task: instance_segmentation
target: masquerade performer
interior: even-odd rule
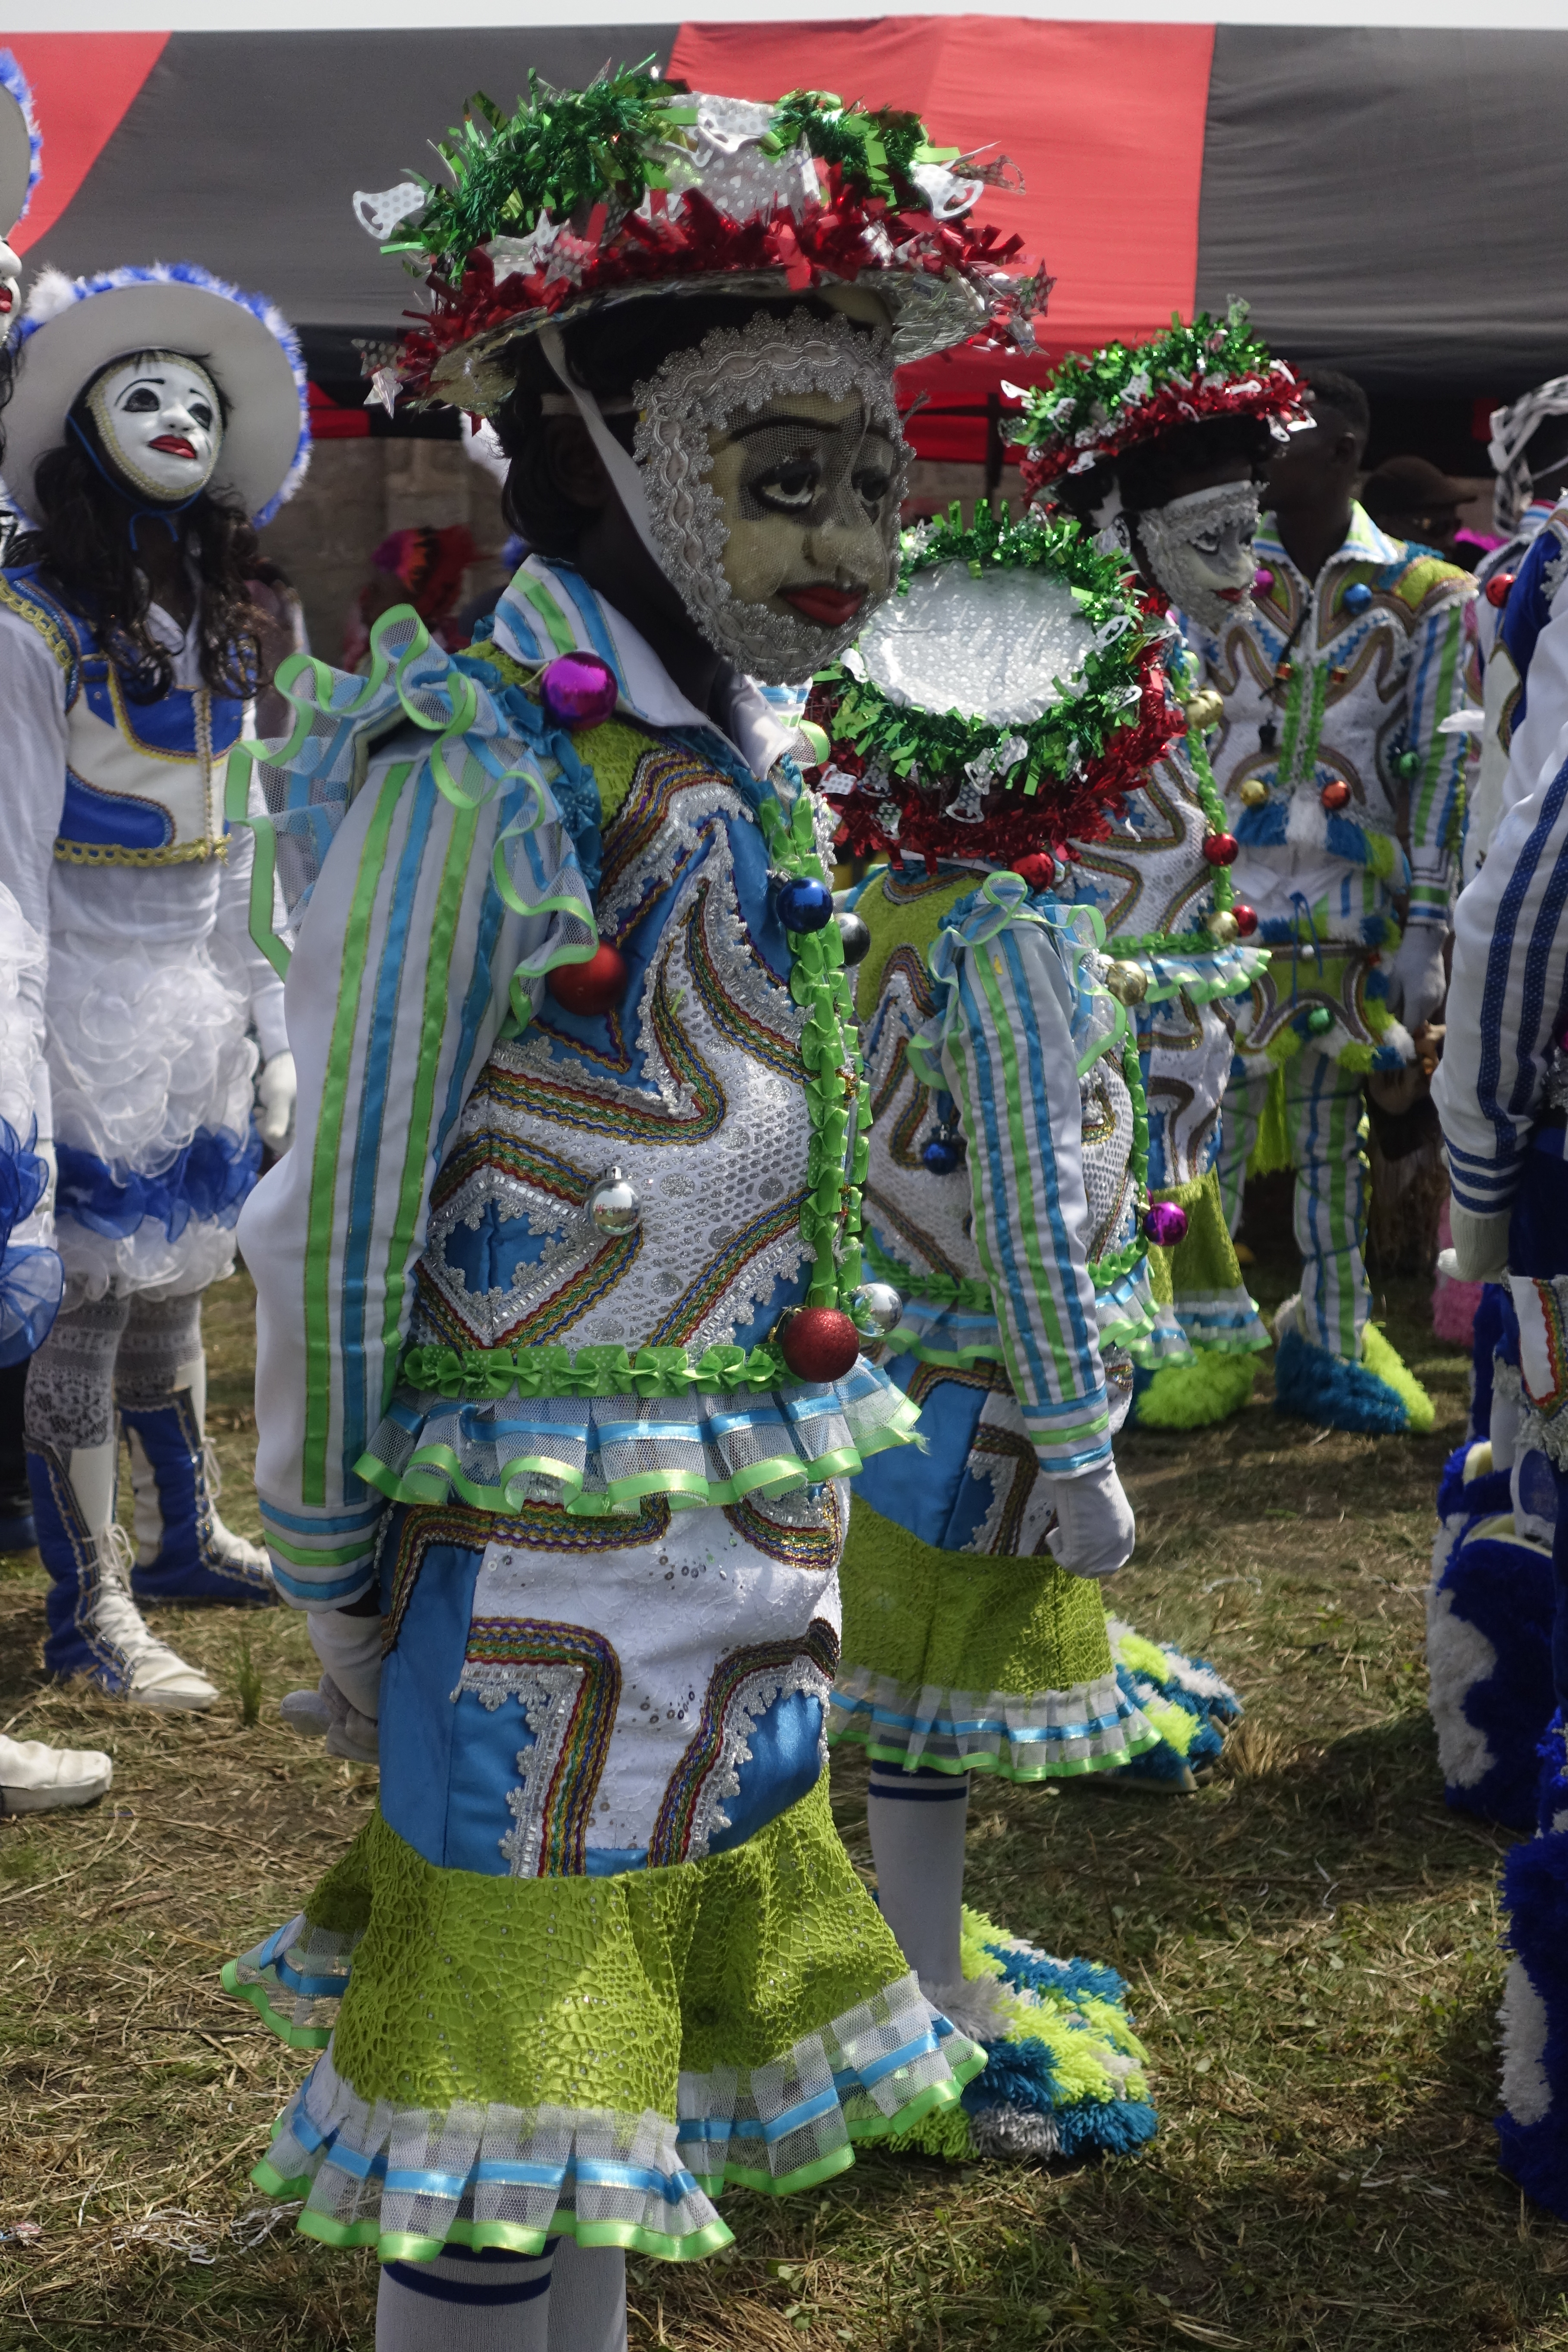
[[[37,979],[45,962],[44,940],[25,918],[13,890],[0,880],[0,1550],[27,1549],[37,1539],[26,1483],[22,1412],[27,1360],[47,1334],[58,1307],[64,1280],[47,1203],[50,1171],[47,1147],[39,1150],[37,1109],[45,1038]],[[30,89],[9,51],[0,51],[0,219],[7,224],[6,238],[0,238],[0,318],[9,319],[18,302],[21,263],[7,240],[40,178],[41,149]],[[10,1814],[90,1803],[112,1782],[111,1760],[101,1752],[64,1750],[0,1734],[0,1813]],[[5,352],[0,348],[0,404],[10,393],[10,373]]]
[[[1519,1324],[1507,1282],[1482,1283],[1474,1320],[1472,1395],[1468,1437],[1444,1467],[1427,1610],[1429,1696],[1448,1803],[1521,1830],[1536,1820],[1540,1738],[1554,1706],[1549,1641],[1555,1604],[1552,1563],[1558,1484],[1534,1415],[1522,1409]],[[1499,475],[1493,499],[1496,529],[1510,535],[1478,567],[1479,595],[1469,607],[1481,677],[1479,751],[1466,822],[1463,869],[1468,883],[1480,870],[1505,814],[1552,780],[1568,698],[1568,601],[1559,592],[1568,558],[1568,504],[1558,504],[1568,466],[1568,378],[1554,378],[1493,415],[1490,456]],[[1450,998],[1450,1029],[1473,1050],[1480,1005]],[[1451,1211],[1457,1254],[1439,1260],[1439,1277],[1471,1255],[1466,1208]]]
[[[1448,903],[1462,819],[1467,737],[1444,726],[1462,714],[1467,687],[1466,606],[1475,591],[1469,574],[1378,531],[1351,495],[1369,426],[1364,395],[1350,379],[1316,370],[1309,379],[1311,422],[1271,464],[1267,497],[1273,513],[1255,543],[1259,570],[1253,597],[1231,619],[1193,632],[1225,711],[1212,757],[1239,846],[1233,879],[1276,951],[1268,972],[1255,986],[1226,1104],[1220,1173],[1234,1231],[1260,1126],[1272,1163],[1294,1167],[1302,1287],[1277,1314],[1277,1408],[1323,1425],[1385,1433],[1432,1426],[1432,1402],[1369,1316],[1371,1300],[1362,1254],[1365,1224],[1364,1084],[1369,1072],[1403,1068],[1416,1057],[1414,1035],[1442,1003]]]
[[[815,2183],[931,2109],[952,2105],[983,2056],[931,2009],[841,1849],[827,1811],[823,1726],[838,1651],[837,1565],[852,1473],[911,1431],[913,1410],[859,1354],[865,1095],[816,803],[752,677],[797,680],[842,650],[893,587],[903,468],[892,367],[1031,311],[1038,289],[997,275],[1010,250],[965,217],[978,192],[908,115],[868,114],[809,92],[772,106],[674,92],[632,70],[572,93],[532,89],[510,121],[479,99],[444,150],[456,184],[358,199],[360,216],[425,270],[432,307],[373,387],[493,415],[510,460],[509,517],[532,551],[470,652],[443,656],[405,608],[375,625],[369,680],[300,666],[295,737],[259,770],[291,898],[310,889],[288,991],[301,1079],[297,1147],[260,1185],[242,1226],[260,1298],[258,1481],[282,1590],[310,1612],[330,1739],[381,1752],[381,1810],[301,1914],[225,1973],[293,2042],[323,2049],[256,2179],[303,2202],[307,2233],[382,2252],[378,2347],[536,2345],[625,2344],[623,2250],[685,2259],[729,2242],[711,2200],[728,2181],[774,2193]]]
[[[1089,545],[1074,521],[997,523],[985,509],[905,535],[902,591],[821,681],[814,712],[832,730],[834,763],[826,779],[847,855],[886,856],[847,901],[874,1119],[865,1193],[868,1257],[892,1379],[921,1409],[921,1454],[870,1463],[858,1479],[843,1569],[846,1626],[831,1737],[864,1746],[872,1760],[868,1809],[880,1904],[932,2001],[993,2050],[995,2063],[963,2095],[969,2118],[938,2118],[918,2139],[946,2153],[1065,2154],[1134,2145],[1155,2127],[1114,1978],[1047,1958],[962,1906],[968,1773],[978,1769],[1025,1782],[1125,1768],[1163,1742],[1163,1772],[1184,1784],[1219,1740],[1208,1716],[1237,1711],[1218,1677],[1107,1623],[1098,1582],[1131,1556],[1134,1525],[1110,1451],[1131,1397],[1128,1348],[1155,1323],[1147,1277],[1146,1131],[1138,1052],[1095,911],[1053,895],[1072,836],[1095,841],[1182,724],[1164,690],[1160,639],[1128,591],[1121,564]],[[1137,1654],[1137,1671],[1115,1656],[1113,1635]]]
[[[1507,1285],[1517,1330],[1517,1372],[1510,1382],[1500,1360],[1490,1417],[1494,1461],[1511,1406],[1512,1475],[1493,1507],[1512,1511],[1505,1524],[1551,1548],[1553,1595],[1550,1612],[1536,1584],[1499,1661],[1519,1663],[1510,1687],[1487,1675],[1489,1626],[1473,1580],[1466,1595],[1475,1624],[1458,1628],[1468,1652],[1474,1690],[1466,1690],[1451,1658],[1434,1659],[1435,1700],[1442,1668],[1463,1707],[1455,1735],[1468,1734],[1469,1771],[1455,1774],[1455,1740],[1444,1752],[1445,1772],[1479,1808],[1521,1822],[1527,1819],[1529,1761],[1520,1733],[1537,1730],[1554,1700],[1535,1797],[1538,1836],[1510,1853],[1502,1874],[1511,1957],[1501,2006],[1504,2112],[1499,2125],[1504,2169],[1540,2204],[1568,2217],[1568,1969],[1562,1927],[1568,1872],[1568,1407],[1563,1386],[1563,1314],[1568,1297],[1568,1176],[1562,1151],[1568,1098],[1568,940],[1563,913],[1568,873],[1568,725],[1542,761],[1538,784],[1505,809],[1479,872],[1458,899],[1446,1050],[1434,1084],[1448,1158],[1457,1271],[1463,1278]],[[1551,1475],[1550,1515],[1523,1483],[1526,1465]],[[1471,1487],[1504,1479],[1482,1454]],[[1539,1687],[1541,1649],[1550,1657],[1552,1690]],[[1518,1587],[1497,1595],[1496,1615],[1506,1619]],[[1535,666],[1523,681],[1533,703]]]
[[[7,415],[6,481],[32,523],[0,578],[0,690],[13,724],[0,782],[0,825],[11,888],[48,952],[23,991],[47,1022],[46,1076],[35,1105],[57,1160],[56,1233],[68,1282],[61,1315],[30,1365],[26,1399],[28,1464],[40,1547],[51,1579],[46,1661],[57,1676],[86,1672],[110,1695],[159,1707],[205,1708],[216,1690],[148,1632],[132,1600],[265,1601],[273,1596],[266,1557],[222,1527],[205,1462],[201,1293],[233,1267],[237,1213],[258,1171],[262,1139],[282,1140],[294,1092],[279,980],[247,936],[252,841],[225,824],[224,768],[259,678],[245,572],[257,556],[253,532],[300,478],[309,449],[303,371],[292,333],[273,308],[184,264],[73,279],[43,272],[11,337],[16,385]],[[121,1429],[129,1439],[137,1496],[134,1565],[114,1516]],[[252,1127],[253,1024],[263,1055],[260,1133]]]
[[[1162,1311],[1155,1330],[1131,1347],[1139,1375],[1136,1420],[1182,1428],[1224,1420],[1251,1392],[1255,1353],[1269,1343],[1237,1265],[1215,1175],[1224,1091],[1234,1052],[1237,1002],[1262,974],[1268,958],[1252,940],[1258,919],[1230,882],[1236,847],[1215,785],[1205,739],[1220,717],[1217,697],[1200,688],[1199,667],[1173,625],[1164,668],[1186,728],[1126,799],[1126,819],[1105,839],[1086,841],[1059,884],[1100,914],[1137,1024],[1150,1129],[1150,1192],[1162,1217],[1150,1260]],[[1258,490],[1268,452],[1300,410],[1297,379],[1247,331],[1239,304],[1221,324],[1204,317],[1137,347],[1110,345],[1087,360],[1070,359],[1026,399],[1024,480],[1036,496],[1100,529],[1102,544],[1131,557],[1151,612],[1212,627],[1251,589]]]

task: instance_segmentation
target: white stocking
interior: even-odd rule
[[[551,2255],[531,2259],[489,2251],[479,2253],[451,2246],[431,2262],[387,2263],[380,2273],[374,2352],[548,2352]]]
[[[873,1763],[870,1769],[868,1818],[881,1911],[928,1997],[961,1984],[960,1929],[969,1777],[923,1768],[911,1772]]]
[[[573,2239],[564,2236],[557,2242],[549,2303],[548,2352],[626,2352],[627,2332],[625,2254],[615,2247],[580,2248]]]

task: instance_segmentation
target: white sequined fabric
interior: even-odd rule
[[[1028,570],[995,570],[973,579],[965,565],[944,564],[913,573],[904,593],[876,614],[862,633],[850,667],[859,669],[895,704],[934,712],[950,710],[995,725],[1028,725],[1073,692],[1095,638],[1066,583]]]

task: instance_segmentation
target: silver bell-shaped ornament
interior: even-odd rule
[[[902,1314],[903,1302],[900,1295],[892,1285],[879,1281],[871,1281],[861,1284],[854,1294],[852,1302],[856,1321],[863,1328],[869,1326],[885,1338],[897,1328]]]
[[[636,1230],[642,1221],[642,1203],[638,1193],[619,1165],[611,1165],[597,1181],[587,1197],[586,1209],[591,1221],[600,1232],[614,1237]]]

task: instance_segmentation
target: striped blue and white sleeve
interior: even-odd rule
[[[255,1190],[242,1215],[238,1239],[258,1290],[257,1489],[280,1591],[296,1607],[342,1607],[368,1590],[384,1500],[355,1471],[390,1399],[412,1309],[413,1269],[425,1244],[431,1186],[460,1112],[505,1016],[513,972],[538,974],[567,929],[575,943],[593,941],[585,893],[554,803],[522,767],[498,792],[449,794],[438,785],[428,735],[407,727],[375,750],[365,781],[332,842],[305,914],[287,981],[287,1019],[299,1079],[296,1143]],[[448,735],[438,747],[447,777],[483,784]],[[521,915],[505,901],[491,874],[498,845],[517,894],[538,911]]]
[[[1444,1055],[1434,1082],[1455,1201],[1478,1215],[1508,1209],[1519,1183],[1521,1161],[1537,1115],[1553,1034],[1561,1025],[1568,966],[1568,727],[1555,746],[1558,766],[1544,786],[1506,812],[1481,870],[1458,898]]]
[[[1471,591],[1463,589],[1446,594],[1417,622],[1408,683],[1406,742],[1420,764],[1410,788],[1409,820],[1411,881],[1409,921],[1447,928],[1463,820],[1463,792],[1469,751],[1468,735],[1441,733],[1442,722],[1461,710],[1475,689],[1472,645],[1465,631],[1465,613]]]
[[[1026,919],[960,950],[956,959],[957,1003],[943,1032],[942,1064],[967,1139],[976,1246],[990,1287],[1011,1384],[1042,1468],[1053,1475],[1074,1475],[1110,1458],[1110,1415],[1088,1265],[1090,1228],[1083,1180],[1081,1104],[1061,958],[1046,926]]]

